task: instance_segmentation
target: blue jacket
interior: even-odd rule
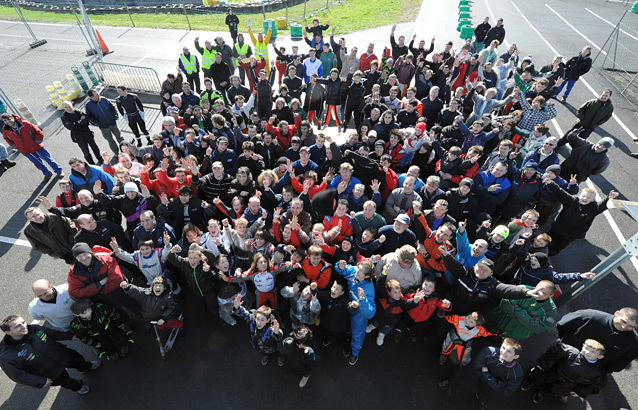
[[[500,178],[495,177],[489,172],[484,172],[479,173],[474,179],[474,184],[472,191],[476,194],[486,193],[491,194],[492,201],[496,204],[502,204],[507,198],[511,188],[511,183],[506,175]],[[492,192],[488,192],[487,189],[494,184],[499,184],[500,188],[496,191]]]
[[[163,248],[165,245],[163,237],[164,231],[168,231],[172,244],[176,244],[177,240],[174,231],[172,227],[164,222],[161,218],[157,218],[155,229],[151,232],[147,231],[142,225],[138,226],[134,231],[132,240],[134,249],[137,249],[140,241],[152,240],[155,248]]]
[[[534,286],[542,280],[548,280],[555,284],[565,284],[582,280],[580,273],[559,273],[555,272],[552,265],[548,264],[537,269],[532,269],[529,261],[525,260],[515,276],[516,281],[523,285]]]
[[[230,175],[235,175],[237,170],[238,164],[238,158],[235,152],[232,149],[228,148],[223,152],[219,152],[216,148],[211,155],[211,162],[219,161],[223,164],[225,172]]]
[[[462,234],[458,229],[456,235],[457,249],[457,253],[455,257],[463,266],[468,267],[472,267],[480,260],[487,256],[483,255],[476,257],[472,255],[472,248],[468,238],[466,229]]]
[[[349,313],[353,316],[361,315],[366,319],[372,319],[376,313],[375,296],[375,290],[374,285],[371,280],[364,280],[359,282],[355,277],[356,267],[351,265],[346,265],[345,269],[340,269],[339,265],[335,263],[334,268],[337,273],[345,277],[349,284],[348,294],[351,301],[358,301],[359,305],[358,309]],[[365,300],[358,300],[358,291],[359,287],[363,289],[365,293]]]
[[[539,173],[544,173],[547,167],[551,165],[557,165],[560,161],[558,155],[555,151],[547,157],[542,161],[540,161],[540,148],[539,148],[528,153],[525,157],[522,162],[521,168],[522,170],[529,161],[535,161],[538,165],[538,169],[537,167]]]
[[[485,146],[486,141],[487,142],[496,136],[495,132],[486,133],[483,131],[481,131],[477,134],[473,134],[471,130],[461,120],[458,124],[461,131],[465,137],[464,141],[461,148],[463,153],[467,153],[470,147],[478,145]]]
[[[109,194],[111,194],[114,186],[114,182],[112,176],[105,172],[101,167],[92,166],[84,162],[87,172],[85,176],[73,170],[70,175],[69,179],[73,186],[73,190],[76,192],[83,189],[88,190],[93,193],[93,185],[98,180],[102,181],[103,186],[103,190]]]
[[[107,128],[112,125],[116,124],[118,116],[115,106],[105,98],[101,97],[98,102],[96,102],[89,100],[86,104],[85,108],[89,121],[100,128]]]
[[[569,193],[569,194],[574,195],[578,194],[579,188],[578,183],[574,184],[569,184],[566,180],[559,176],[557,176],[553,181],[561,188]],[[549,188],[547,184],[543,183],[541,187],[540,195],[546,199],[555,202],[559,202],[558,198]],[[540,180],[543,180],[544,176],[541,176]]]
[[[339,196],[340,199],[347,199],[348,197],[352,192],[356,184],[361,184],[361,181],[357,178],[353,176],[352,176],[349,184],[345,191],[341,194]],[[328,187],[329,188],[337,188],[339,184],[341,181],[341,175],[336,175],[332,180]]]

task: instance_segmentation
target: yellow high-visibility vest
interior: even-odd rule
[[[191,54],[188,59],[186,57],[183,53],[180,57],[180,59],[185,70],[187,74],[192,74],[197,71],[196,58],[196,57]]]

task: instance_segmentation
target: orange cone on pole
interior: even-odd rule
[[[101,49],[104,56],[105,55],[111,53],[112,53],[107,46],[101,36],[98,30],[96,30],[96,33],[99,40]]]

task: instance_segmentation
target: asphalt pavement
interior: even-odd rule
[[[440,389],[436,384],[442,373],[437,361],[441,341],[413,342],[406,340],[377,347],[373,337],[367,337],[358,365],[350,367],[337,346],[317,348],[322,357],[304,390],[297,387],[298,378],[273,364],[260,367],[258,354],[250,348],[247,327],[242,323],[232,328],[213,325],[199,305],[186,303],[186,338],[178,340],[166,363],[162,361],[152,331],[136,330],[134,346],[126,359],[105,364],[101,369],[83,376],[93,389],[86,397],[56,388],[37,390],[13,384],[2,372],[0,379],[0,409],[205,408],[233,409],[272,408],[341,408],[366,409],[382,407],[440,409],[475,408],[471,369],[466,369],[466,377],[452,388]],[[475,22],[489,15],[491,21],[504,17],[507,43],[516,43],[524,55],[531,54],[537,67],[549,63],[557,52],[568,59],[590,43],[601,47],[613,28],[599,17],[615,23],[628,7],[616,2],[567,0],[542,2],[526,2],[502,0],[475,0],[471,11]],[[0,22],[0,49],[11,53],[0,53],[0,76],[5,92],[11,84],[25,83],[21,97],[38,109],[38,119],[45,124],[45,146],[69,173],[68,157],[81,154],[59,122],[59,113],[38,100],[46,97],[42,87],[65,74],[69,67],[55,53],[77,63],[87,45],[76,26],[32,24],[36,35],[48,38],[48,44],[35,50],[28,50],[29,35],[21,24]],[[69,268],[61,261],[33,252],[24,242],[25,211],[39,194],[53,198],[59,191],[55,181],[42,183],[41,175],[24,157],[17,157],[18,165],[0,177],[0,262],[0,318],[15,312],[28,317],[26,307],[32,298],[31,285],[38,278],[48,278],[55,283],[64,283]],[[97,27],[113,53],[104,57],[106,62],[154,67],[161,78],[175,67],[182,44],[191,45],[194,37],[212,38],[219,33]],[[590,182],[602,196],[612,188],[621,193],[620,199],[636,200],[636,161],[627,154],[638,150],[632,138],[638,129],[637,113],[618,95],[613,95],[616,117],[595,132],[600,136],[612,136],[616,142],[610,153],[612,164],[603,176],[593,177]],[[585,240],[577,241],[552,261],[559,272],[586,272],[620,246],[620,242],[636,233],[636,222],[621,210],[613,209],[595,221]],[[637,305],[636,265],[633,259],[568,306],[561,307],[561,313],[591,307],[611,312],[623,306]],[[456,2],[424,1],[415,23],[399,24],[396,33],[428,40],[436,33],[436,50],[440,50],[448,39],[454,39],[457,51],[463,43],[456,31]],[[572,399],[566,406],[547,399],[546,408],[587,409],[638,408],[637,372],[635,367],[613,375],[603,392],[586,400]],[[595,96],[588,85],[597,93],[609,85],[593,70],[575,85],[567,105],[556,103],[558,110],[557,122],[551,122],[552,134],[559,136],[574,124],[576,107]],[[363,50],[368,42],[375,43],[378,56],[388,40],[391,25],[346,35],[347,44]],[[521,363],[529,367],[553,337],[549,332],[525,340]],[[511,397],[496,397],[490,408],[536,409],[526,393],[517,392]],[[153,132],[160,130],[159,114],[154,110],[149,121]],[[96,129],[96,140],[102,149],[108,148]],[[145,98],[145,104],[152,111],[156,106],[151,98]],[[293,45],[289,38],[279,38],[276,44]],[[126,124],[119,126],[131,136]]]

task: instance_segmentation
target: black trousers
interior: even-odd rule
[[[85,159],[89,164],[94,165],[97,161],[97,163],[101,162],[101,154],[100,150],[95,141],[94,138],[79,138],[77,143],[81,150]],[[94,162],[89,149],[90,147],[96,157],[96,161]]]
[[[65,369],[61,374],[54,379],[52,385],[55,386],[60,386],[73,391],[78,391],[82,387],[83,383],[82,381],[71,378],[67,371]],[[69,350],[69,360],[68,367],[76,369],[80,371],[88,371],[91,367],[91,363],[85,360],[83,356],[74,350],[66,348]]]
[[[128,114],[128,123],[131,130],[135,136],[136,140],[140,138],[140,130],[142,135],[149,135],[148,131],[147,131],[145,122],[139,114]]]

